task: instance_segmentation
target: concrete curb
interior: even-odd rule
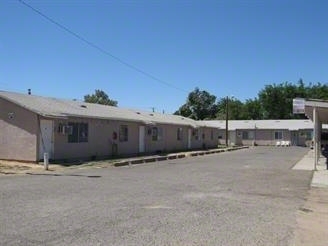
[[[194,151],[179,153],[155,156],[149,156],[136,158],[126,159],[118,161],[113,162],[112,166],[118,167],[130,165],[141,164],[153,162],[155,162],[167,160],[180,159],[189,157],[202,156],[211,154],[215,154],[224,152],[228,152],[243,149],[250,148],[247,146],[241,146],[237,147],[232,147],[208,150]]]

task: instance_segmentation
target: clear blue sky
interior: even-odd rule
[[[127,63],[166,82],[162,83],[134,70],[90,46],[53,24],[16,0],[0,0],[0,90],[24,92],[31,88],[33,94],[70,99],[83,99],[84,95],[91,93],[96,89],[102,89],[122,107],[129,107],[150,110],[154,106],[156,111],[172,113],[185,103],[187,95],[196,87],[209,92],[219,98],[232,95],[241,100],[256,97],[258,93],[265,85],[287,81],[296,83],[301,77],[306,82],[327,82],[328,74],[328,14],[328,1],[278,0],[249,1],[171,0],[106,1],[96,0],[24,0],[30,5],[77,34]]]

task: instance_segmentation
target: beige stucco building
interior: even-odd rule
[[[217,128],[200,121],[196,121],[180,116],[148,112],[88,103],[37,96],[4,91],[0,91],[0,159],[29,161],[36,162],[43,159],[44,153],[48,153],[50,160],[110,158],[114,156],[130,156],[151,153],[157,153],[206,148],[216,148],[218,144],[218,136],[219,132]]]
[[[228,134],[229,132],[228,143],[231,145],[244,145],[249,146],[253,145],[272,146],[277,145],[277,143],[283,141],[287,142],[291,145],[298,146],[310,146],[313,139],[313,129],[314,125],[311,120],[228,120]],[[218,128],[219,132],[219,144],[225,144],[226,134],[226,121],[213,120],[211,121],[205,121],[206,124]],[[324,126],[322,127],[326,128],[328,127]]]

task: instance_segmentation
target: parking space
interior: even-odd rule
[[[313,173],[306,170],[292,170],[293,166],[309,149],[294,147],[283,148],[269,147],[257,147],[237,151],[208,155],[127,166],[104,168],[66,169],[59,172],[38,173],[22,176],[1,176],[0,181],[1,193],[0,240],[3,245],[168,245],[289,245],[296,225],[296,213],[303,207]]]

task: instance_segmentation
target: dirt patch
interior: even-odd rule
[[[297,222],[295,234],[295,237],[291,245],[294,246],[306,246],[310,245],[315,246],[326,246],[328,241],[328,188],[312,188],[309,192],[308,198],[303,207],[298,210],[297,215]]]
[[[0,160],[0,175],[20,174],[24,174],[28,171],[36,170],[34,171],[42,170],[44,166],[37,164],[21,162],[11,161]]]
[[[23,162],[12,161],[0,160],[0,175],[18,175],[34,173],[40,173],[52,171],[64,172],[66,170],[76,169],[97,168],[103,168],[112,166],[112,164],[108,161],[94,161],[81,163],[75,164],[77,163],[70,163],[70,166],[66,163],[62,164],[57,164],[49,163],[48,171],[45,171],[44,168],[42,161],[38,164]]]

